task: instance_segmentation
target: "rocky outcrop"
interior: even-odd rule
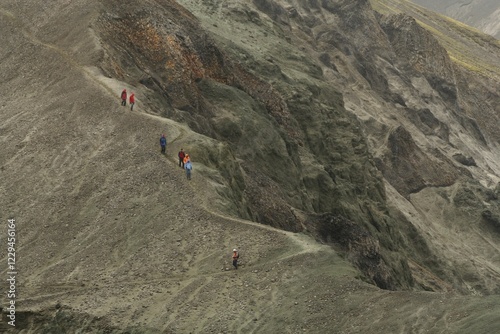
[[[463,165],[468,166],[477,166],[476,162],[475,161],[472,157],[467,157],[460,153],[458,153],[453,155],[453,159],[455,159],[455,160]]]
[[[319,235],[326,241],[336,245],[344,252],[346,253],[349,260],[356,264],[367,277],[378,286],[384,289],[395,290],[400,284],[395,283],[395,275],[382,259],[379,242],[371,233],[359,225],[340,216],[334,216],[329,214],[326,214],[316,217]],[[407,276],[407,284],[413,285],[411,274]],[[410,271],[406,270],[407,274]]]
[[[432,34],[418,25],[415,19],[403,14],[386,16],[381,19],[381,25],[387,35],[389,41],[397,57],[397,66],[400,68],[405,68],[425,76],[430,85],[441,95],[441,97],[451,105],[455,104],[457,100],[457,89],[454,84],[455,80],[453,70],[452,63],[446,51],[438,42]]]
[[[400,126],[392,131],[389,135],[387,141],[388,152],[378,160],[377,166],[382,172],[387,180],[403,195],[407,197],[412,193],[417,192],[426,187],[442,187],[449,186],[455,183],[461,173],[442,156],[435,157],[429,156],[425,153],[416,145],[408,131],[404,127]]]
[[[123,78],[126,72],[129,81],[143,84],[155,93],[151,98],[158,101],[157,113],[181,121],[187,121],[195,131],[215,137],[211,120],[214,115],[214,107],[207,101],[198,84],[201,80],[211,80],[240,89],[265,106],[270,114],[280,126],[284,127],[289,136],[298,139],[286,105],[280,95],[271,85],[255,76],[228,58],[226,54],[217,47],[212,39],[203,31],[194,17],[190,13],[173,1],[164,1],[144,7],[141,3],[123,8],[110,1],[97,22],[97,26],[108,49],[101,66],[108,75]],[[127,57],[121,56],[121,50],[127,50]],[[161,108],[165,104],[171,108]]]

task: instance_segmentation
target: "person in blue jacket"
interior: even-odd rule
[[[164,133],[160,139],[161,151],[161,153],[165,154],[167,142],[165,135]]]
[[[191,175],[192,165],[190,160],[188,160],[185,164],[184,169],[185,167],[187,179],[190,180],[191,180]]]

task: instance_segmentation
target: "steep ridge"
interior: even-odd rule
[[[423,105],[427,107],[415,115],[407,114],[412,122],[427,137],[418,146],[432,148],[435,154],[447,156],[449,160],[458,162],[462,172],[471,173],[469,177],[456,183],[451,189],[438,193],[438,204],[441,198],[456,203],[451,206],[451,211],[441,208],[436,211],[429,210],[429,201],[419,202],[412,200],[412,205],[424,211],[433,213],[424,215],[429,224],[422,225],[422,231],[428,230],[429,226],[439,221],[438,226],[457,228],[461,231],[453,240],[462,240],[464,234],[468,237],[477,235],[480,237],[470,244],[481,244],[484,237],[492,245],[497,243],[496,232],[490,230],[489,223],[484,218],[491,206],[496,211],[496,203],[489,200],[489,194],[494,195],[498,178],[496,155],[498,144],[497,132],[494,128],[495,120],[498,116],[498,80],[499,76],[498,63],[498,42],[490,39],[439,16],[423,10],[406,2],[381,1],[376,3],[376,8],[380,8],[386,14],[393,12],[405,12],[415,17],[415,21],[400,15],[389,18],[397,26],[391,27],[385,26],[387,19],[381,22],[389,37],[400,52],[416,72],[416,78],[411,79],[412,85],[418,89],[421,100],[415,104],[415,100],[410,104],[406,103],[410,110],[419,110]],[[428,58],[426,50],[431,49],[415,41],[429,33],[423,32],[419,25],[427,29],[445,49],[449,57]],[[444,59],[452,70],[448,75],[443,74],[440,81],[435,80],[435,74],[441,71],[437,65]],[[469,246],[458,241],[457,251],[461,257],[470,257]],[[443,99],[444,106],[435,105],[435,92]],[[465,204],[462,200],[462,193],[469,193],[471,201]],[[445,141],[434,143],[431,139],[433,134]],[[419,58],[425,59],[430,69],[421,66],[422,62]],[[487,253],[491,256],[497,252],[494,246]],[[454,250],[449,257],[455,262],[457,258]],[[481,269],[471,269],[472,275],[476,275]],[[423,74],[426,78],[427,83],[418,78]],[[448,221],[458,222],[456,226],[450,225]],[[491,264],[486,260],[485,267],[490,268]],[[484,249],[478,250],[477,254],[485,253]],[[475,291],[471,284],[467,283],[471,291]],[[467,135],[461,135],[464,127]],[[425,196],[431,196],[428,188]],[[436,129],[430,132],[429,125]],[[417,132],[412,131],[415,140]],[[449,243],[444,240],[436,243]],[[420,226],[419,219],[414,222]],[[468,212],[464,217],[463,211]],[[456,218],[454,212],[459,213]]]
[[[461,296],[456,292],[484,294],[498,293],[498,200],[494,186],[498,178],[494,130],[485,128],[467,102],[484,86],[484,76],[473,77],[450,60],[431,36],[406,16],[383,17],[373,12],[367,2],[226,1],[133,1],[24,3],[5,1],[1,7],[1,44],[1,90],[6,96],[1,106],[2,123],[1,170],[6,183],[1,192],[2,222],[13,216],[19,222],[19,328],[29,332],[190,332],[315,332],[362,333],[434,331],[456,333],[491,332],[498,328],[498,296],[481,297]],[[189,184],[176,164],[175,154],[182,146],[195,158],[195,177]],[[421,36],[414,48],[432,48],[432,55],[413,62],[400,43],[400,36]],[[139,96],[135,112],[119,106],[117,94],[125,87]],[[236,246],[242,251],[242,270],[229,272],[229,250]],[[161,132],[169,135],[168,157],[160,156],[157,141]],[[489,98],[481,101],[494,112],[498,95],[492,85]],[[394,292],[380,290],[372,284],[388,289],[418,290]],[[314,237],[333,246],[319,245]],[[416,292],[424,289],[449,293]]]
[[[485,51],[484,64],[488,64],[489,72],[472,72],[460,62],[456,62],[431,34],[407,16],[380,16],[373,12],[366,2],[312,2],[307,4],[290,1],[255,1],[255,7],[235,2],[224,5],[184,0],[185,5],[200,18],[205,28],[213,32],[214,37],[243,62],[272,81],[283,95],[293,95],[286,99],[294,117],[301,124],[309,151],[314,153],[313,158],[300,156],[304,171],[311,169],[305,165],[314,160],[329,173],[327,178],[320,178],[319,189],[310,193],[321,193],[323,202],[311,208],[316,213],[328,212],[339,213],[361,225],[381,242],[382,261],[392,267],[392,278],[396,277],[403,286],[414,285],[407,271],[413,262],[424,265],[460,290],[487,293],[498,290],[495,283],[492,287],[490,279],[476,276],[477,269],[468,265],[469,258],[478,256],[488,272],[493,268],[483,256],[482,237],[495,244],[498,237],[483,219],[490,209],[497,212],[494,187],[498,179],[498,163],[494,157],[497,149],[496,133],[492,127],[497,116],[498,53],[489,53],[497,47],[495,43],[478,45]],[[346,176],[348,183],[360,178],[365,187],[373,181],[377,188],[358,188],[352,193],[342,190],[342,166],[351,173],[356,173],[356,162],[344,160],[348,153],[336,157],[337,152],[350,152],[346,146],[324,146],[331,141],[347,138],[344,128],[354,132],[358,125],[337,107],[328,113],[320,112],[325,105],[332,105],[331,94],[321,93],[333,89],[341,91],[346,108],[354,113],[363,123],[356,137],[367,136],[369,147],[361,141],[350,142],[363,157],[375,156],[373,161],[396,192],[390,191],[389,207],[385,206],[385,193],[377,179],[375,170],[371,175],[376,178]],[[446,197],[451,203],[456,193],[453,189],[463,189],[475,199],[469,203],[474,217],[473,223],[460,214],[423,215],[428,210],[412,199],[425,188],[435,190],[437,199],[444,197],[442,187],[452,187]],[[451,253],[440,245],[450,243],[448,218],[452,221],[458,218],[463,219],[464,236],[479,235],[472,244],[460,243]],[[293,82],[293,89],[284,84],[266,69],[270,62]],[[387,253],[388,249],[409,254],[410,262],[396,269],[393,263],[405,263]],[[467,271],[474,282],[467,282],[454,274],[456,265]],[[425,237],[436,221],[438,226],[446,225],[445,232]],[[328,121],[324,115],[334,118],[347,117],[348,123]],[[476,40],[462,36],[457,43],[476,44]],[[286,58],[292,51],[283,51],[292,45],[298,47],[293,58]],[[320,185],[329,179],[334,180],[334,187]],[[330,168],[323,158],[331,154],[332,164]],[[488,258],[497,251],[494,246],[488,250]],[[421,274],[415,271],[412,276],[420,282],[426,278],[415,277]],[[459,161],[475,161],[467,168]],[[452,207],[462,206],[461,195]],[[323,69],[321,74],[313,69],[315,65]],[[237,31],[240,41],[230,37]],[[238,20],[223,20],[235,16]],[[463,240],[455,235],[452,240]],[[303,177],[307,189],[307,177]],[[310,211],[310,207],[298,207]],[[311,215],[308,221],[316,221]]]

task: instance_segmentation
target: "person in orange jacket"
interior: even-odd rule
[[[131,111],[133,111],[133,109],[135,102],[135,94],[132,92],[131,96],[130,94],[129,102],[131,107]]]
[[[185,154],[185,156],[183,160],[184,164],[186,164],[189,160],[190,162],[190,158],[189,154]]]
[[[233,262],[232,263],[235,269],[238,269],[238,264],[239,254],[236,248],[234,249],[233,250],[232,258]]]
[[[124,89],[121,94],[121,100],[122,100],[121,104],[122,106],[126,106],[127,94],[127,93],[126,89]]]

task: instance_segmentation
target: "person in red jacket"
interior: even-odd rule
[[[131,111],[133,111],[133,109],[135,102],[135,94],[132,92],[131,96],[130,94],[129,102],[131,107]]]
[[[127,93],[126,89],[124,89],[121,94],[121,100],[122,100],[121,104],[122,106],[126,106],[127,94]]]
[[[178,154],[179,162],[179,167],[185,168],[184,167],[184,163],[185,153],[182,148],[181,149]]]

